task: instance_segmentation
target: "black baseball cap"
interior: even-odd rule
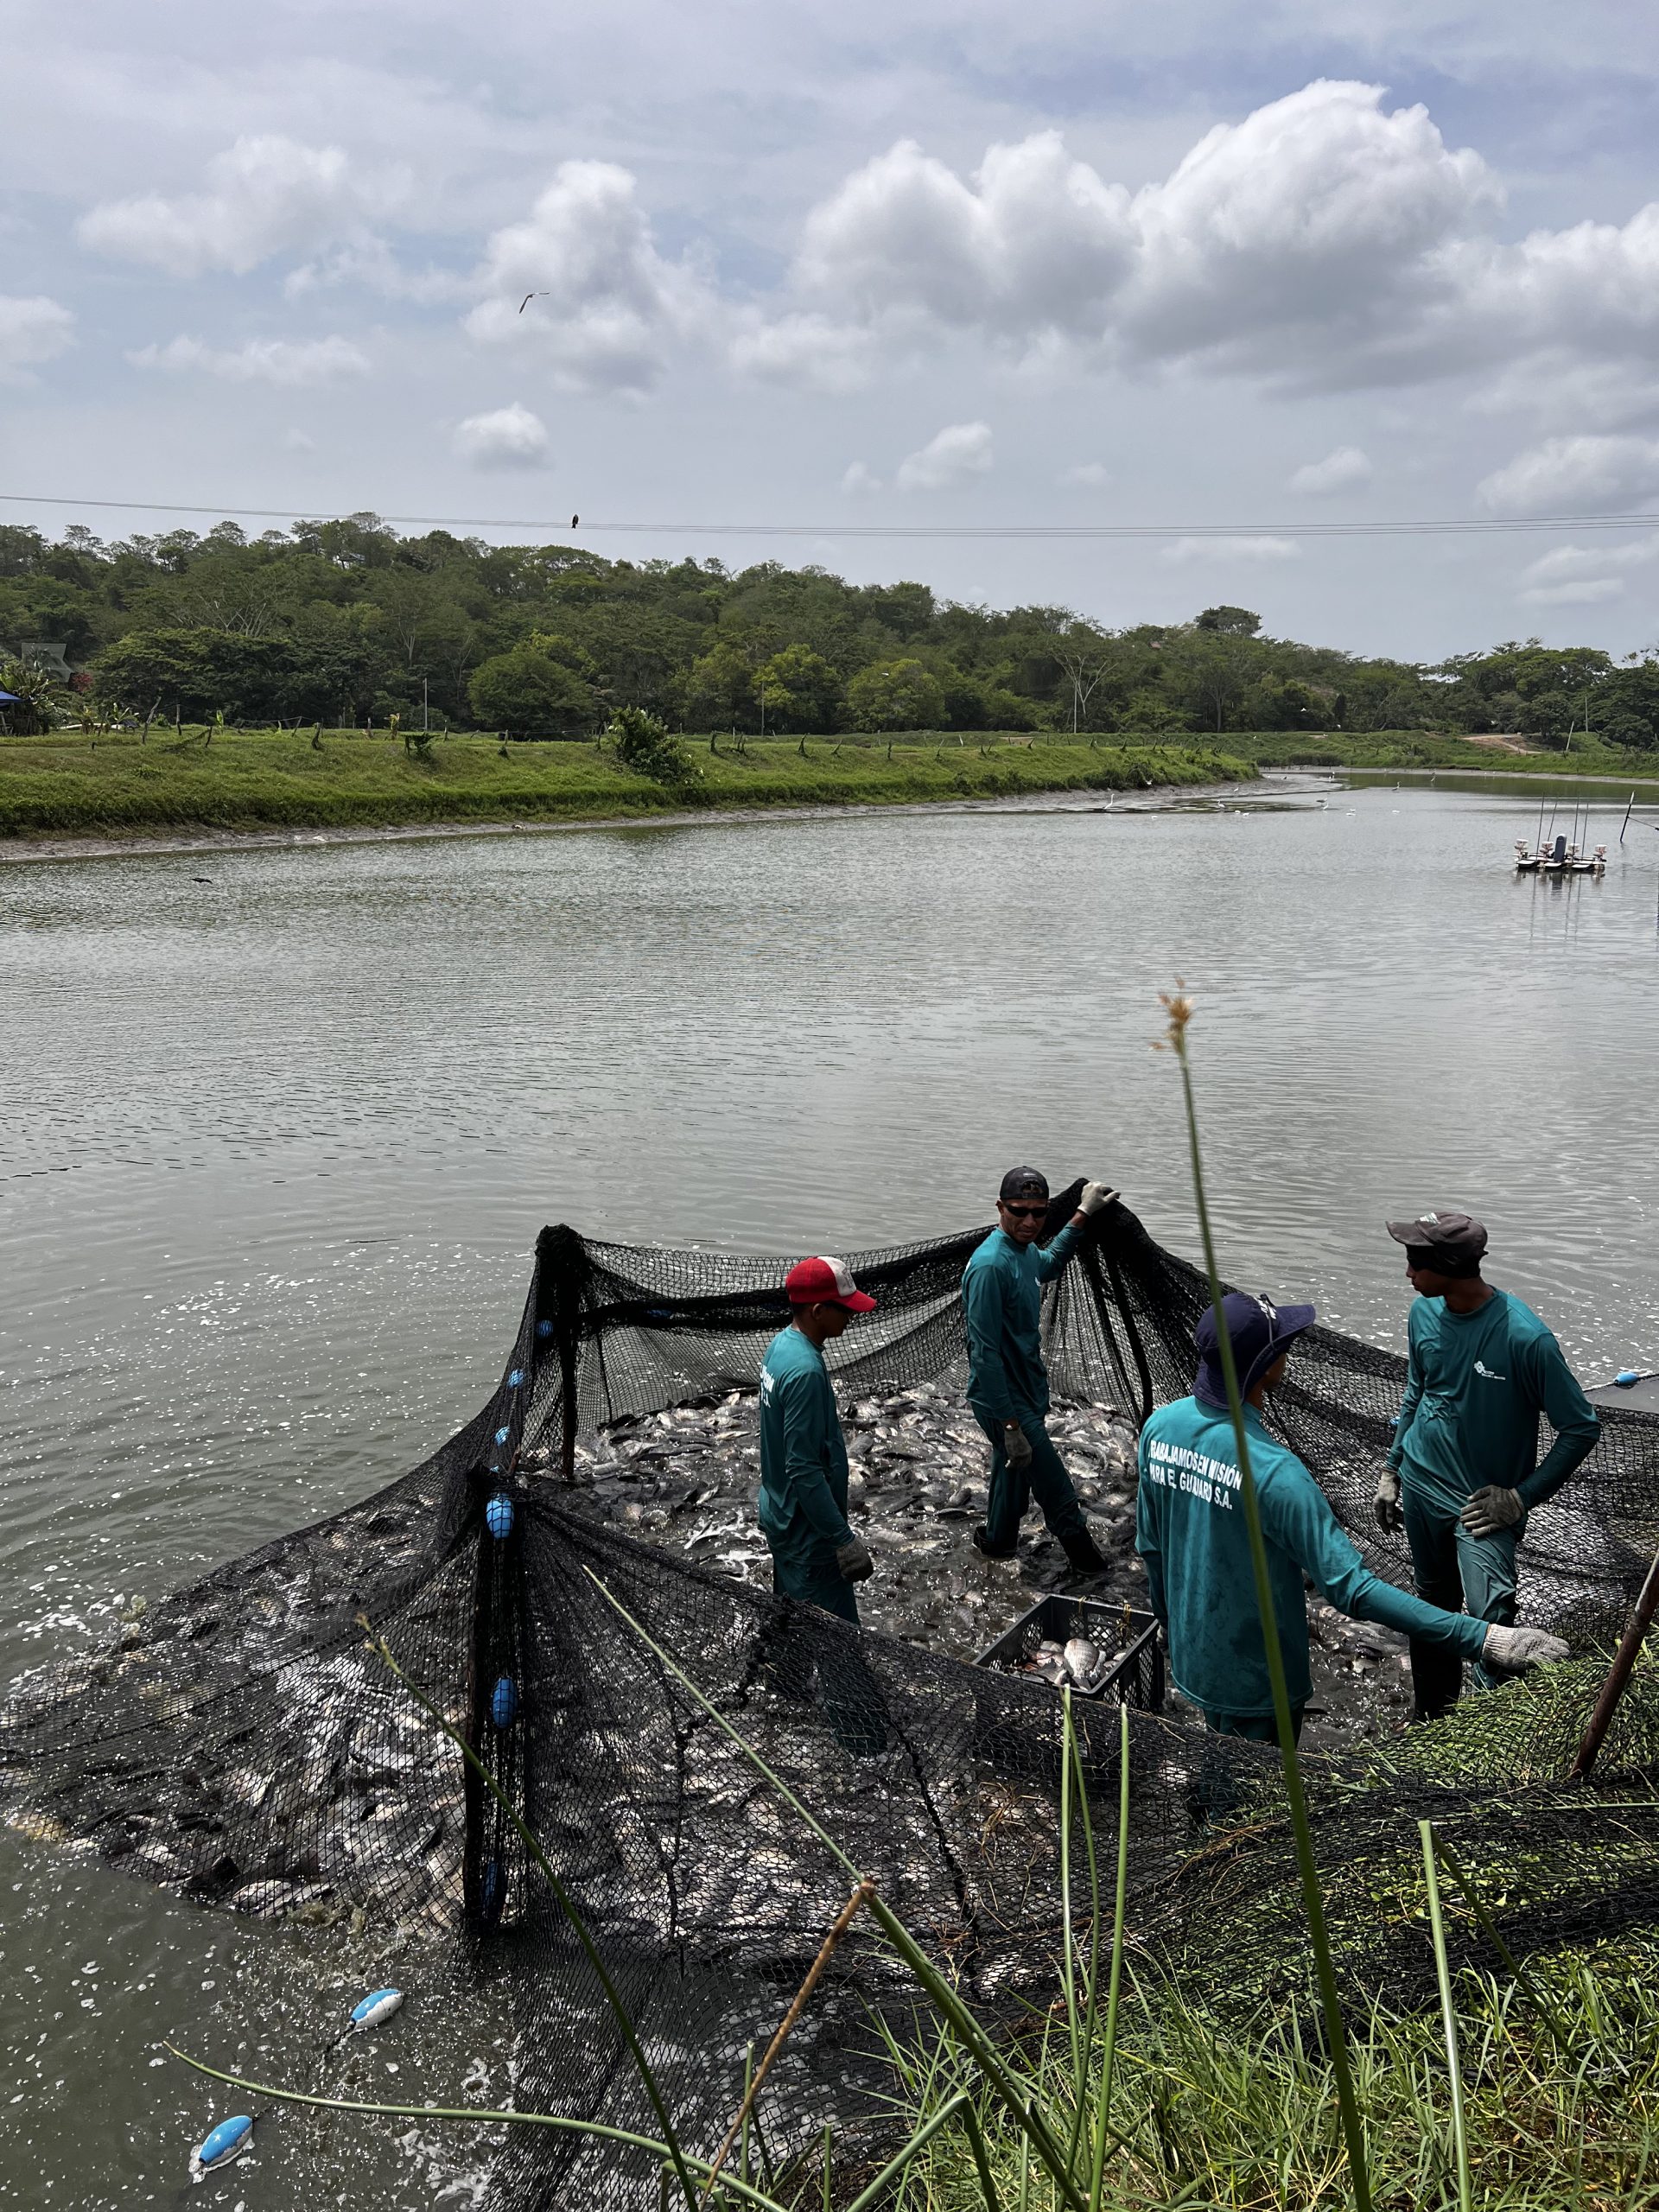
[[[1310,1303],[1275,1306],[1271,1300],[1240,1292],[1231,1292],[1221,1301],[1241,1395],[1244,1397],[1283,1352],[1316,1321],[1316,1309]],[[1219,1352],[1219,1335],[1213,1306],[1201,1315],[1195,1334],[1199,1363],[1193,1395],[1213,1408],[1226,1408],[1228,1397]]]
[[[1465,1212],[1455,1211],[1429,1211],[1412,1221],[1389,1221],[1385,1224],[1390,1236],[1412,1252],[1426,1255],[1422,1263],[1450,1276],[1471,1275],[1478,1273],[1489,1241],[1485,1225]]]
[[[1009,1169],[1002,1178],[999,1193],[1000,1199],[1005,1202],[1019,1200],[1047,1202],[1050,1195],[1047,1181],[1041,1173],[1027,1165]]]

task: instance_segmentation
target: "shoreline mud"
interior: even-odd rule
[[[557,835],[600,830],[650,830],[855,817],[1013,813],[1133,813],[1238,795],[1261,788],[1258,780],[1246,784],[1160,785],[1123,792],[1065,786],[992,798],[807,804],[774,806],[695,808],[645,814],[607,814],[531,820],[429,822],[270,830],[196,830],[91,836],[0,837],[0,865],[46,861],[217,854],[426,841]],[[1285,772],[1275,772],[1275,783],[1282,789]],[[1289,772],[1299,785],[1302,772]],[[1310,789],[1317,772],[1308,771]]]

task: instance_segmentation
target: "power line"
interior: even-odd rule
[[[1025,524],[1000,524],[584,521],[575,534],[583,538],[598,535],[974,541],[1235,540],[1268,537],[1305,539],[1522,535],[1572,531],[1605,532],[1659,527],[1659,512],[1516,518],[1471,518],[1330,522]],[[88,499],[0,493],[0,502],[29,506],[213,517],[224,520],[346,521],[372,511],[379,522],[401,526],[547,532],[567,543],[574,534],[565,524],[535,518],[380,514],[371,510],[319,515],[315,510],[192,505],[163,501]]]

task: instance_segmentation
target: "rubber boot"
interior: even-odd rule
[[[1106,1573],[1109,1563],[1100,1553],[1086,1527],[1061,1535],[1060,1541],[1070,1566],[1074,1572],[1082,1574],[1095,1575]]]
[[[990,1560],[1007,1560],[1016,1556],[1016,1547],[1011,1545],[1006,1548],[993,1548],[988,1529],[982,1525],[971,1531],[971,1542],[982,1555]]]

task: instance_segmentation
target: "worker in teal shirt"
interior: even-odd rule
[[[1554,1495],[1597,1445],[1599,1423],[1549,1328],[1523,1301],[1482,1280],[1488,1231],[1465,1212],[1443,1211],[1387,1224],[1390,1236],[1407,1247],[1407,1274],[1416,1296],[1409,1314],[1407,1382],[1387,1471],[1379,1483],[1375,1510],[1382,1529],[1406,1531],[1418,1592],[1438,1606],[1463,1606],[1476,1618],[1508,1623],[1516,1618],[1518,1548],[1530,1509]],[[1449,1710],[1461,1693],[1461,1667],[1453,1654],[1414,1642],[1411,1653],[1416,1717],[1433,1718]],[[1541,1462],[1537,1459],[1541,1412],[1554,1429],[1554,1444]],[[1493,1687],[1491,1669],[1477,1665],[1476,1687]]]
[[[1049,1210],[1048,1184],[1038,1170],[1019,1166],[1003,1176],[998,1202],[999,1225],[970,1255],[961,1283],[969,1358],[969,1403],[992,1446],[988,1517],[971,1539],[985,1556],[999,1560],[1014,1555],[1021,1520],[1033,1495],[1074,1571],[1098,1574],[1107,1564],[1094,1544],[1071,1481],[1046,1429],[1049,1389],[1040,1338],[1041,1292],[1071,1257],[1081,1227],[1116,1195],[1101,1182],[1085,1183],[1072,1219],[1043,1248],[1038,1244]]]
[[[873,1312],[875,1301],[858,1288],[841,1260],[814,1256],[791,1268],[784,1287],[794,1310],[791,1324],[779,1333],[767,1350],[760,1376],[759,1520],[772,1556],[774,1587],[781,1593],[814,1604],[856,1625],[859,1617],[852,1586],[874,1573],[872,1556],[847,1522],[849,1459],[822,1347],[843,1334],[854,1314]]]
[[[1198,1366],[1193,1395],[1153,1412],[1141,1429],[1135,1542],[1147,1570],[1151,1606],[1164,1627],[1173,1680],[1217,1732],[1274,1741],[1273,1700],[1243,1503],[1236,1434],[1229,1414],[1214,1312],[1207,1309],[1197,1329]],[[1298,1733],[1311,1688],[1305,1576],[1344,1614],[1387,1625],[1460,1657],[1481,1658],[1514,1670],[1567,1656],[1566,1644],[1538,1630],[1492,1624],[1429,1605],[1371,1574],[1310,1472],[1296,1455],[1271,1435],[1260,1415],[1264,1396],[1282,1380],[1292,1345],[1316,1319],[1311,1305],[1280,1306],[1236,1291],[1222,1301],[1239,1386],[1294,1725]]]

